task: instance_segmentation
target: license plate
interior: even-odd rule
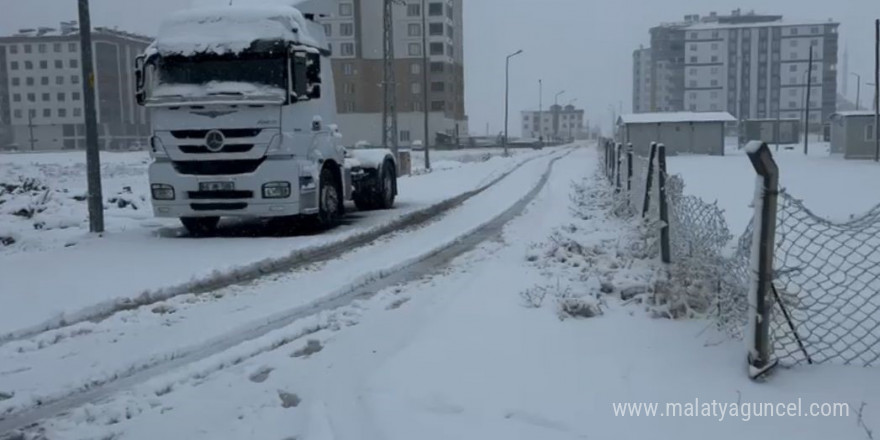
[[[234,182],[200,182],[199,187],[200,191],[207,192],[230,191],[234,190],[235,188]]]

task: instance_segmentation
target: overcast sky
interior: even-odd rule
[[[782,14],[788,19],[826,20],[831,18],[842,23],[840,33],[841,63],[844,46],[849,48],[850,71],[860,73],[866,82],[873,71],[873,20],[880,17],[880,0],[652,0],[464,0],[466,104],[472,132],[483,133],[488,123],[491,133],[498,133],[503,127],[504,61],[506,54],[521,49],[526,52],[513,60],[511,66],[511,133],[519,133],[519,110],[538,107],[538,78],[544,79],[544,105],[551,103],[557,91],[565,90],[561,103],[577,98],[576,106],[585,108],[590,119],[609,126],[611,118],[609,107],[622,105],[625,113],[631,108],[632,51],[641,44],[649,45],[649,27],[663,22],[680,20],[686,14],[728,13],[737,7],[762,13]],[[154,35],[163,16],[174,10],[188,7],[193,0],[92,0],[93,25],[118,26],[123,29]],[[55,24],[59,21],[76,19],[76,0],[0,0],[0,34],[7,35],[19,28]],[[873,90],[862,86],[863,102]],[[850,95],[855,95],[855,79],[851,78]]]

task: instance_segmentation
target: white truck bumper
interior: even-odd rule
[[[152,196],[152,202],[155,216],[176,218],[187,217],[275,217],[317,213],[314,189],[300,186],[299,167],[296,162],[287,160],[265,160],[253,173],[228,175],[192,175],[179,173],[171,162],[155,162],[149,166],[149,178],[151,186],[155,184],[170,185],[174,190],[174,200],[158,200]],[[263,185],[272,182],[290,182],[290,197],[269,199],[263,197]],[[226,182],[234,184],[234,190],[216,193],[200,191],[200,183]]]

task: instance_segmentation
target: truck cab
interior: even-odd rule
[[[232,6],[181,11],[162,23],[157,39],[136,62],[137,101],[151,112],[150,154],[153,160],[148,170],[155,216],[179,218],[192,235],[212,232],[221,217],[306,217],[326,227],[336,222],[344,212],[344,200],[353,199],[364,209],[390,208],[397,193],[396,158],[384,149],[378,162],[374,154],[367,160],[357,160],[357,153],[346,152],[336,125],[336,105],[329,51],[322,27],[291,6]]]

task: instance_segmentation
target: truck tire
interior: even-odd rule
[[[179,219],[180,221],[191,236],[198,237],[208,236],[215,233],[220,219],[219,217],[184,217]]]
[[[316,225],[321,228],[327,228],[336,225],[341,218],[343,206],[341,189],[338,182],[330,168],[325,168],[321,170],[318,200],[319,208],[319,212],[314,218]]]
[[[390,209],[393,207],[396,195],[395,187],[396,173],[392,162],[386,162],[382,168],[382,174],[378,183],[375,195],[375,200],[374,209]]]

